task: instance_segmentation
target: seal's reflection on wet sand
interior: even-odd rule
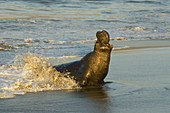
[[[1,106],[0,111],[3,107],[3,111],[4,113],[11,112],[22,112],[26,111],[39,113],[56,112],[94,112],[98,113],[103,112],[107,112],[109,108],[109,103],[108,96],[106,92],[103,88],[100,88],[96,89],[91,89],[71,90],[55,91],[43,92],[33,93],[29,93],[23,96],[16,96],[16,98],[4,100],[1,100],[0,105]]]
[[[84,110],[81,112],[90,112],[103,113],[101,112],[105,113],[110,111],[110,107],[112,104],[110,99],[109,101],[109,97],[107,93],[107,87],[103,86],[105,87],[99,88],[87,88],[80,90],[82,91],[76,92],[79,96],[82,96],[83,94],[82,100],[83,98],[82,104],[83,102]]]
[[[81,93],[82,91],[82,95],[83,94],[87,97],[92,99],[98,102],[107,103],[108,99],[107,101],[108,97],[108,96],[105,89],[101,88],[93,88],[95,89],[91,88],[86,88],[88,89],[82,89]]]

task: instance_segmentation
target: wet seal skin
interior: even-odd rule
[[[83,88],[84,86],[91,87],[101,86],[104,84],[104,80],[107,74],[109,69],[110,57],[113,46],[112,44],[109,44],[110,39],[109,35],[107,31],[103,30],[104,31],[98,31],[96,34],[97,40],[94,47],[94,51],[90,52],[79,61],[77,61],[65,64],[54,66],[52,67],[54,68],[58,71],[62,73],[68,73],[70,77],[71,75]]]

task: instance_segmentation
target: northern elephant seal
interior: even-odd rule
[[[110,56],[113,46],[112,44],[109,44],[110,39],[109,35],[107,31],[103,30],[104,31],[99,31],[96,33],[97,41],[95,42],[94,51],[91,52],[84,56],[81,60],[65,64],[54,66],[52,67],[54,68],[58,71],[62,73],[69,73],[69,76],[73,76],[74,79],[82,86],[100,86],[104,84],[104,79],[106,76],[108,72],[110,59]]]

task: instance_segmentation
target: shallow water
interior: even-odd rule
[[[39,81],[33,77],[28,79],[28,69],[33,71],[34,67],[38,67],[34,71],[40,71],[41,75],[43,76],[41,68],[48,69],[51,73],[50,66],[53,64],[58,64],[66,61],[65,58],[70,58],[81,57],[93,50],[93,47],[96,39],[95,34],[98,30],[107,30],[110,34],[111,38],[124,39],[141,39],[139,40],[148,39],[170,39],[169,26],[170,21],[169,16],[169,0],[142,1],[122,0],[123,1],[115,0],[51,0],[1,0],[0,3],[0,72],[0,92],[1,98],[13,98],[17,94],[24,94],[28,91],[29,92],[42,90],[57,90],[50,83],[44,82],[40,85]],[[25,57],[28,52],[37,54],[36,59],[25,63],[17,55]],[[66,83],[61,83],[61,86],[56,87],[59,89],[71,89],[76,87],[69,87],[70,84],[63,86]],[[117,46],[115,47],[120,48],[128,47],[126,45]],[[35,59],[34,55],[28,55],[30,59]],[[71,85],[75,86],[74,82],[71,80]],[[61,78],[61,81],[70,81],[70,80],[62,80],[65,78]],[[44,60],[44,64],[38,62]],[[111,40],[112,45],[115,40]],[[32,72],[34,76],[37,74]],[[15,90],[19,88],[23,90]],[[57,77],[55,73],[52,74]],[[24,88],[28,90],[25,92]]]

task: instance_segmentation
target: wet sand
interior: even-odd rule
[[[28,93],[25,95],[18,95],[14,98],[10,99],[6,99],[0,100],[0,113],[15,113],[13,112],[21,113],[57,113],[77,113],[127,113],[169,113],[170,109],[169,104],[170,106],[170,57],[169,59],[170,53],[170,40],[149,40],[147,41],[127,41],[115,42],[114,40],[114,45],[126,45],[136,49],[129,49],[118,51],[114,51],[112,52],[110,69],[107,77],[105,81],[110,83],[107,84],[100,89],[91,89],[73,90],[51,91],[42,92],[34,93]],[[78,58],[74,58],[70,60],[80,59]]]
[[[128,40],[122,41],[116,40],[118,41],[113,41],[115,47],[115,50],[124,50],[137,49],[152,48],[159,48],[166,47],[170,47],[170,40],[168,39],[160,40],[156,39],[154,40]],[[118,46],[123,46],[126,45],[126,47],[124,48],[116,48]]]

